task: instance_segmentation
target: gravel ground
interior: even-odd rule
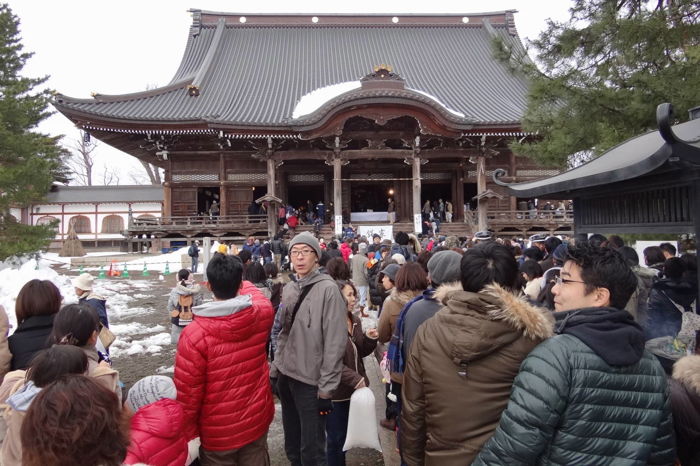
[[[167,333],[170,329],[170,320],[165,308],[170,290],[175,284],[175,275],[171,274],[161,281],[156,273],[149,277],[142,277],[138,274],[132,274],[131,280],[137,284],[147,286],[147,291],[139,290],[129,303],[130,307],[143,309],[143,313],[121,316],[110,316],[110,324],[119,324],[138,323],[150,328],[160,325],[164,327]],[[113,358],[113,367],[119,372],[126,391],[140,378],[157,373],[173,377],[175,346],[167,343],[159,353],[143,353],[128,355],[123,353]],[[268,435],[268,444],[272,465],[284,465],[289,464],[284,453],[283,443],[284,439],[283,435],[280,402],[276,400],[276,413]],[[353,449],[347,453],[347,465],[357,466],[362,465],[384,465],[382,453],[368,449]],[[140,340],[162,332],[162,328],[160,332],[134,335],[132,340]],[[211,299],[211,293],[205,293],[205,300]],[[107,280],[124,281],[119,278],[108,278]],[[59,273],[67,274],[63,269]],[[72,276],[78,273],[67,273]],[[126,340],[131,337],[120,337]]]

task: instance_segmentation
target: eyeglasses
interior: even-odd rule
[[[290,256],[305,257],[309,256],[310,254],[314,252],[313,250],[309,249],[301,249],[297,250],[293,250],[289,252]]]
[[[564,279],[559,276],[558,276],[554,278],[555,285],[559,286],[564,285],[570,283],[584,283],[586,282],[573,280]]]

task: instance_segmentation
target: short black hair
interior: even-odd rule
[[[487,285],[494,282],[508,289],[514,289],[518,282],[518,266],[511,252],[504,246],[495,242],[480,243],[466,251],[460,263],[462,288],[466,291],[479,292]]]
[[[659,248],[663,251],[668,253],[673,256],[676,256],[677,252],[677,251],[676,247],[672,244],[668,242],[664,242],[659,245]]]
[[[524,273],[528,276],[530,280],[537,278],[542,277],[544,272],[543,271],[542,266],[538,263],[532,260],[526,260],[520,265],[519,269],[520,273]]]
[[[252,259],[252,253],[247,249],[241,249],[238,254],[238,257],[242,263],[242,264],[246,264],[248,262]]]
[[[658,246],[649,246],[643,250],[646,265],[652,265],[661,263],[665,262],[666,259],[661,248]]]
[[[603,243],[607,242],[607,239],[604,235],[600,234],[592,234],[587,240],[588,244],[594,247],[600,247],[604,244]]]
[[[542,251],[538,248],[533,246],[534,247],[529,247],[525,249],[522,253],[522,254],[526,259],[530,259],[535,261],[539,261],[543,259],[543,255]]]
[[[330,255],[327,251],[323,250],[321,253],[321,257],[319,259],[318,263],[320,267],[325,267],[326,265],[332,257]]]
[[[554,251],[562,242],[560,239],[554,236],[550,236],[544,241],[544,245],[545,249],[548,254],[552,254]]]
[[[251,282],[256,284],[265,282],[267,275],[262,265],[258,262],[253,262],[245,268],[244,279]]]
[[[331,249],[338,249],[338,244],[336,240],[332,240],[328,243],[328,247]]]
[[[635,249],[629,246],[623,246],[617,249],[620,254],[625,258],[628,264],[632,267],[639,265],[639,258],[638,254]]]
[[[585,291],[588,295],[598,287],[609,289],[610,297],[610,306],[617,309],[624,309],[631,296],[637,287],[638,281],[636,276],[631,269],[626,260],[618,251],[613,249],[593,246],[589,243],[584,242],[568,248],[568,257],[566,262],[572,261],[581,268],[581,276],[585,286]]]
[[[236,296],[241,285],[243,274],[243,262],[239,257],[228,255],[214,255],[210,261],[206,269],[208,281],[212,292],[216,298],[221,300],[230,299]]]
[[[664,263],[664,276],[669,279],[675,281],[680,281],[682,278],[686,270],[686,267],[684,261],[677,257],[673,257],[668,259]]]
[[[395,240],[397,244],[402,245],[407,245],[409,241],[409,237],[407,233],[403,231],[398,231],[395,236]]]

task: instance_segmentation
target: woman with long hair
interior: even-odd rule
[[[18,326],[14,333],[8,338],[9,348],[12,355],[10,370],[26,369],[37,352],[50,346],[49,337],[53,328],[54,318],[59,311],[62,299],[59,289],[51,281],[34,279],[27,282],[21,289],[16,299],[15,310]]]
[[[380,342],[388,343],[394,333],[397,320],[403,307],[414,298],[422,293],[429,285],[427,275],[422,266],[414,262],[409,262],[400,267],[396,274],[395,285],[385,302],[381,311],[378,323],[378,337]],[[392,372],[390,383],[387,387],[387,407],[386,412],[387,418],[380,421],[382,426],[391,430],[395,429],[395,420],[398,413],[397,399],[401,397],[401,385],[403,381],[402,374]]]
[[[21,430],[22,454],[22,464],[26,466],[70,466],[74,465],[89,466],[119,466],[125,458],[129,442],[128,429],[128,422],[114,393],[106,389],[92,378],[79,375],[64,375],[44,388],[36,397],[27,411]]]
[[[186,326],[192,322],[192,307],[202,304],[203,301],[200,284],[195,283],[193,274],[188,269],[184,268],[177,273],[177,285],[170,292],[167,308],[171,319],[171,343],[177,345],[181,332]]]
[[[88,375],[118,396],[121,401],[121,389],[119,385],[119,375],[117,371],[111,368],[111,364],[106,356],[98,352],[95,346],[102,325],[100,321],[96,310],[87,304],[69,304],[60,309],[54,320],[54,326],[50,338],[51,343],[61,345],[69,345],[78,347],[85,353],[88,359]]]
[[[340,384],[332,395],[333,409],[326,420],[326,453],[328,466],[345,465],[345,454],[343,450],[348,424],[350,404],[350,398],[355,390],[369,385],[364,365],[363,358],[371,354],[377,345],[377,329],[371,328],[364,332],[359,317],[352,313],[357,300],[357,290],[350,280],[337,280],[336,283],[347,303],[347,310],[346,315],[348,336],[346,346]]]

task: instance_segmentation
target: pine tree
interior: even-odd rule
[[[532,44],[537,57],[537,67],[524,54],[496,40],[497,55],[514,66],[516,71],[525,73],[531,81],[528,107],[523,122],[524,130],[539,133],[536,140],[513,145],[514,152],[531,156],[540,162],[564,167],[571,154],[596,155],[633,136],[656,128],[655,107],[662,102],[672,103],[680,120],[687,119],[687,110],[700,104],[700,6],[696,0],[574,0],[569,21],[559,23],[550,21],[547,28]]]
[[[42,200],[50,188],[53,180],[65,181],[65,169],[62,163],[65,152],[58,144],[60,137],[51,137],[36,131],[37,125],[51,114],[48,107],[51,94],[49,90],[34,90],[47,81],[48,77],[32,78],[21,76],[22,69],[32,54],[24,52],[19,32],[19,21],[7,4],[0,4],[0,261],[12,256],[30,253],[48,245],[55,233],[53,226],[30,226],[21,224],[10,212],[11,207],[24,207]]]

